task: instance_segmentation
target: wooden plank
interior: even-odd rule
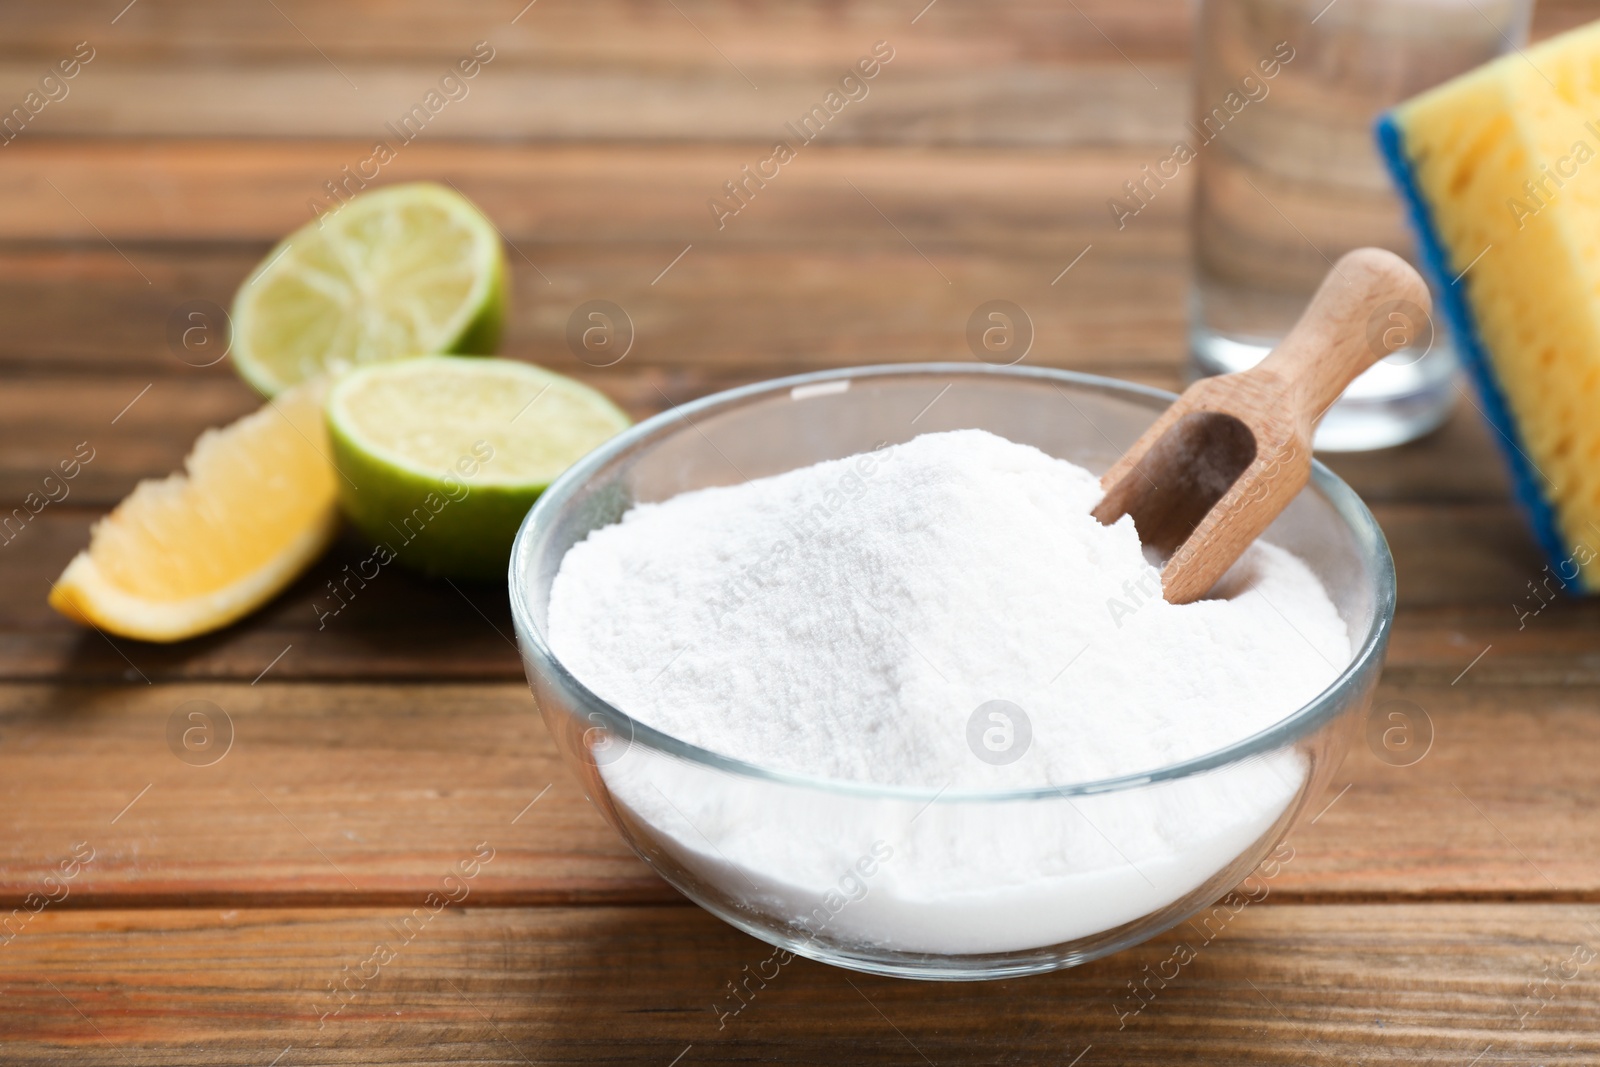
[[[1312,817],[1292,837],[1297,856],[1277,881],[1286,896],[1319,900],[1350,896],[1367,899],[1527,897],[1594,900],[1600,892],[1600,866],[1571,854],[1593,850],[1591,777],[1569,753],[1600,754],[1600,727],[1593,714],[1599,694],[1593,686],[1496,686],[1480,673],[1481,662],[1454,684],[1383,685],[1358,732],[1338,779]]]
[[[36,686],[0,688],[0,870],[0,900],[19,901],[76,841],[90,841],[98,856],[74,884],[73,895],[86,902],[124,899],[206,906],[225,903],[358,900],[389,903],[416,898],[481,839],[492,838],[500,855],[476,886],[485,901],[664,900],[672,895],[605,825],[564,770],[525,686],[311,686],[258,684],[93,687]],[[180,758],[167,737],[171,721],[188,722],[189,701],[207,701],[218,744],[232,736],[215,763],[202,765]]]
[[[429,137],[582,140],[767,141],[786,120],[805,112],[878,40],[891,41],[897,53],[868,96],[841,115],[828,136],[834,143],[1006,145],[1165,144],[1179,135],[1187,107],[1190,13],[1172,0],[1135,5],[1089,0],[1070,9],[1031,0],[970,7],[945,3],[908,16],[904,3],[853,3],[844,13],[822,0],[761,8],[724,1],[662,5],[546,1],[531,9],[517,0],[489,4],[393,2],[353,33],[346,10],[305,0],[274,5],[181,3],[125,6],[112,1],[50,11],[8,4],[0,16],[9,33],[0,51],[0,100],[19,102],[80,39],[92,43],[96,57],[31,124],[24,136],[264,136],[375,137],[436,85],[442,73],[481,40],[493,42],[494,60],[430,126]],[[1537,36],[1595,17],[1593,4],[1540,5]]]
[[[1172,260],[1181,250],[1187,174],[1172,181],[1119,233],[1105,203],[1150,160],[1148,148],[1086,148],[1070,152],[802,146],[765,186],[747,185],[745,206],[719,229],[706,201],[768,156],[766,138],[759,145],[619,146],[416,142],[402,147],[374,181],[450,180],[480,204],[508,237],[578,245],[660,244],[674,254],[687,241],[721,244],[776,241],[807,247],[831,240],[853,250],[902,248],[907,236],[936,261],[942,250],[983,243],[1012,255],[1067,254],[1040,282],[1046,286],[1083,247],[1082,238],[1117,235],[1118,259],[1152,239]],[[104,250],[108,238],[131,252],[142,242],[244,241],[266,247],[314,217],[307,201],[321,196],[324,211],[332,204],[324,183],[372,153],[368,141],[19,140],[6,147],[7,166],[0,178],[0,239],[83,243]],[[649,257],[638,263],[647,283],[667,264]],[[933,285],[942,280],[924,264]]]
[[[830,230],[828,221],[855,194],[840,182],[813,217],[802,219],[776,200],[772,226],[751,212],[753,240],[699,242],[661,286],[650,284],[681,247],[659,232],[631,242],[619,234],[599,246],[552,239],[548,228],[596,211],[595,200],[635,203],[650,182],[640,176],[631,190],[607,184],[624,160],[627,173],[657,175],[660,153],[556,153],[553,158],[497,151],[500,178],[462,178],[512,235],[515,289],[506,350],[581,377],[589,371],[564,344],[566,316],[581,302],[601,292],[630,310],[640,341],[620,375],[640,366],[675,369],[676,383],[634,387],[616,375],[600,379],[640,413],[709,391],[715,381],[748,380],[805,368],[908,359],[967,359],[964,328],[973,306],[1001,292],[1029,309],[1038,337],[1031,361],[1178,385],[1169,369],[1182,359],[1184,274],[1172,266],[1182,242],[1178,213],[1151,211],[1148,230],[1098,244],[1059,288],[1044,281],[1067,257],[1024,233],[1042,225],[1055,249],[1083,248],[1096,234],[1095,184],[1112,185],[1115,167],[1096,155],[1097,183],[1052,169],[1022,190],[996,178],[1018,161],[963,162],[960,189],[936,204],[914,198],[929,157],[855,153],[891,195],[886,201],[910,225],[942,225],[949,235],[938,259],[955,283],[941,290],[927,262],[887,226]],[[61,250],[13,245],[0,260],[0,312],[12,326],[0,343],[0,363],[36,374],[61,367],[222,379],[225,367],[199,372],[172,355],[166,340],[167,321],[179,305],[196,298],[226,304],[259,253],[237,249],[155,246],[133,249],[138,268],[104,245]],[[1501,496],[1505,479],[1491,444],[1472,418],[1459,418],[1433,442],[1401,450],[1332,460],[1363,492],[1378,499]],[[289,199],[283,183],[256,202],[200,205],[198,187],[230,186],[237,177],[231,155],[197,146],[152,146],[159,167],[189,174],[173,204],[215,215],[199,231],[255,233],[264,243],[274,231],[248,221],[263,203]],[[88,178],[96,205],[137,159],[125,149],[118,153],[35,153],[44,173],[57,162]],[[167,453],[176,458],[203,422],[162,416],[176,436]],[[512,187],[536,182],[549,211],[532,218]],[[284,167],[283,157],[255,154],[248,160],[254,173]],[[36,412],[43,396],[20,386],[17,407]],[[29,446],[23,464],[50,462],[50,448]],[[32,206],[68,212],[67,203],[43,204],[33,183]],[[1460,461],[1439,467],[1436,450],[1447,449]],[[1031,214],[1017,206],[1024,193],[1036,202]],[[137,392],[150,378],[121,386]],[[320,150],[298,145],[288,156]]]
[[[510,318],[502,350],[574,375],[590,372],[565,341],[568,320],[580,304],[599,296],[621,305],[634,325],[635,343],[618,373],[637,367],[672,367],[714,376],[737,372],[755,376],[877,362],[974,359],[964,331],[977,307],[998,293],[1025,308],[1036,332],[1030,362],[1129,375],[1173,366],[1182,355],[1184,276],[1171,265],[1170,250],[1127,248],[1128,255],[1081,262],[1069,276],[1073,289],[1048,285],[1069,259],[1048,251],[1008,256],[990,241],[948,247],[937,255],[949,285],[886,225],[894,245],[866,249],[852,241],[786,248],[696,244],[655,287],[650,284],[686,246],[647,242],[590,247],[517,241],[511,260]],[[158,375],[196,380],[228,374],[226,365],[197,370],[200,359],[169,342],[169,326],[197,299],[225,308],[264,250],[228,254],[124,246],[150,284],[105,246],[62,253],[0,250],[0,315],[12,326],[0,344],[0,370],[37,377],[64,374],[110,376]]]
[[[0,21],[11,29],[0,56],[50,58],[63,42],[93,36],[126,53],[198,64],[202,47],[226,58],[249,58],[257,64],[312,52],[307,39],[335,59],[436,60],[454,56],[455,42],[477,28],[492,32],[509,57],[523,60],[626,63],[670,68],[721,62],[701,31],[734,58],[788,67],[823,61],[876,32],[895,29],[963,59],[1051,59],[1118,58],[1114,47],[1095,31],[1096,25],[1130,55],[1182,57],[1189,40],[1188,12],[1181,0],[1155,0],[1135,6],[1111,0],[1079,0],[1077,12],[1043,0],[997,0],[980,9],[958,5],[931,8],[918,19],[919,6],[891,0],[855,0],[845,8],[828,0],[803,0],[779,6],[750,5],[733,0],[676,0],[678,8],[620,0],[544,0],[530,9],[524,0],[439,0],[384,0],[354,33],[352,12],[307,0],[276,0],[277,10],[248,3],[177,0],[129,10],[108,28],[123,6],[111,0],[61,7],[41,7],[19,0],[0,3]]]
[[[334,606],[326,587],[367,556],[369,548],[352,533],[277,600],[225,632],[173,647],[118,640],[114,656],[107,641],[56,616],[45,604],[50,582],[88,541],[89,526],[103,512],[98,508],[74,507],[50,504],[0,548],[0,678],[45,677],[69,667],[77,678],[120,678],[134,665],[149,678],[202,677],[251,678],[260,668],[261,656],[295,642],[301,655],[286,667],[289,677],[408,677],[477,677],[493,663],[492,677],[516,677],[514,658],[490,645],[480,653],[458,661],[463,648],[492,634],[485,623],[460,608],[461,590],[390,567],[368,585],[336,621],[322,624],[322,613]],[[1416,671],[1406,680],[1450,680],[1486,643],[1503,642],[1492,668],[1501,682],[1545,682],[1553,668],[1590,681],[1599,667],[1588,643],[1600,617],[1600,603],[1559,601],[1523,618],[1540,604],[1526,587],[1543,576],[1544,563],[1518,515],[1504,502],[1456,506],[1417,504],[1380,505],[1376,512],[1398,562],[1401,612],[1424,611],[1417,645],[1396,644],[1394,665]],[[473,599],[494,625],[509,633],[503,584],[487,583],[471,587]],[[1543,644],[1560,633],[1565,644]]]
[[[996,0],[981,7],[949,4],[922,9],[896,0],[855,0],[845,8],[828,0],[800,0],[779,6],[754,6],[730,0],[680,0],[681,11],[623,0],[543,0],[532,10],[521,0],[476,3],[471,0],[388,0],[353,33],[349,11],[310,0],[278,0],[275,9],[247,3],[179,0],[124,9],[117,0],[44,6],[11,0],[0,5],[0,22],[9,29],[0,54],[6,61],[52,61],[73,42],[87,38],[128,56],[196,66],[246,60],[257,66],[304,59],[316,47],[335,59],[379,61],[423,67],[455,58],[457,45],[475,30],[488,31],[505,59],[525,63],[610,64],[673,69],[710,68],[721,61],[706,38],[735,58],[784,70],[821,65],[886,31],[913,41],[943,62],[1113,60],[1120,52],[1136,58],[1184,59],[1191,43],[1190,9],[1178,0],[1149,0],[1136,6],[1111,0],[1080,0],[1072,11],[1042,0]],[[1593,20],[1600,12],[1594,0],[1543,0],[1534,7],[1534,39]]]
[[[391,4],[355,32],[344,9],[288,0],[281,5],[179,3],[159,9],[0,12],[0,24],[19,28],[0,52],[0,99],[20,99],[82,38],[96,49],[93,60],[31,124],[25,136],[263,136],[380,137],[483,40],[492,59],[429,123],[429,137],[768,141],[787,120],[805,113],[882,40],[893,59],[828,132],[834,141],[1039,145],[1165,142],[1180,129],[1187,70],[1180,57],[1190,32],[1180,7],[1166,0],[1160,10],[1089,0],[1075,12],[1036,2],[998,4],[978,12],[951,5],[916,16],[893,3],[855,4],[844,18],[827,2],[760,8],[722,2],[657,5],[606,3]]]
[[[175,0],[130,8],[114,0],[72,5],[35,5],[23,0],[0,2],[0,22],[9,30],[0,52],[7,61],[55,59],[63,45],[85,38],[106,42],[120,54],[200,66],[207,60],[248,60],[257,65],[305,57],[309,39],[331,57],[422,64],[453,59],[456,42],[477,26],[495,32],[495,46],[509,59],[525,62],[604,63],[662,67],[707,66],[720,61],[696,26],[734,57],[788,69],[827,62],[874,32],[895,31],[914,38],[941,59],[1078,61],[1117,58],[1116,48],[1138,58],[1184,58],[1191,42],[1190,11],[1180,0],[1150,0],[1135,6],[1113,0],[1079,0],[1075,12],[1042,0],[998,0],[982,6],[941,5],[925,11],[897,0],[855,0],[845,8],[828,0],[799,0],[779,6],[754,6],[730,0],[679,0],[682,16],[668,8],[622,0],[543,0],[527,12],[524,0],[388,0],[353,33],[349,11],[312,0],[277,0],[276,9],[248,3]],[[1543,0],[1535,6],[1535,39],[1590,21],[1600,13],[1596,0]]]
[[[514,649],[494,636],[494,628],[511,633],[503,589],[493,584],[457,583],[457,588],[398,571],[370,587],[321,630],[317,610],[333,607],[325,582],[343,577],[341,566],[357,564],[369,551],[351,539],[281,597],[244,622],[217,634],[172,646],[109,638],[55,616],[43,601],[47,582],[87,540],[87,530],[79,526],[74,539],[63,540],[48,565],[17,585],[20,591],[0,629],[0,679],[38,682],[66,674],[82,682],[250,681],[288,645],[295,647],[273,670],[282,680],[399,680],[514,681],[523,676]],[[1444,607],[1403,611],[1397,619],[1386,663],[1386,677],[1396,685],[1447,685],[1469,668],[1475,686],[1600,686],[1600,620],[1590,604],[1558,601],[1518,629],[1515,602],[1471,608]]]
[[[628,367],[695,365],[721,375],[909,359],[969,359],[965,327],[976,306],[1002,293],[1027,308],[1036,325],[1035,361],[1138,374],[1182,351],[1184,273],[1174,265],[1182,243],[1177,200],[1145,230],[1093,249],[1058,285],[1051,284],[1107,223],[1100,199],[1137,165],[1134,155],[1093,153],[1077,168],[1018,154],[1008,161],[964,156],[952,160],[942,190],[927,190],[928,154],[816,152],[811,177],[768,190],[723,233],[714,229],[703,202],[744,158],[729,152],[458,150],[421,147],[396,163],[396,178],[449,177],[482,203],[510,237],[514,293],[506,349],[563,370],[587,370],[565,344],[566,321],[577,304],[601,294],[627,309],[638,337]],[[0,362],[32,373],[59,368],[204,377],[172,353],[166,331],[176,308],[195,298],[224,304],[271,240],[310,217],[303,202],[341,157],[338,146],[210,146],[197,144],[44,149],[17,143],[14,193],[29,204],[8,218],[0,196],[0,235],[52,244],[10,244],[0,258],[0,312],[12,326],[0,344]],[[228,243],[229,247],[172,245],[172,240]]]
[[[1556,1],[1537,4],[1535,11],[1532,38],[1536,40],[1586,24],[1600,16],[1600,10],[1593,0],[1554,0]]]
[[[523,684],[282,684],[301,648],[294,647],[260,681],[106,686],[13,683],[0,688],[0,903],[14,907],[77,841],[89,840],[100,858],[74,883],[73,900],[98,905],[401,902],[478,840],[491,837],[502,857],[474,890],[493,903],[645,901],[676,899],[599,819],[563,766]],[[1600,756],[1600,722],[1592,715],[1600,685],[1509,688],[1482,683],[1471,673],[1459,684],[1384,686],[1330,793],[1291,840],[1297,852],[1275,884],[1287,898],[1308,901],[1443,898],[1600,901],[1600,860],[1593,847],[1592,813],[1600,803],[1593,767]],[[231,722],[233,746],[212,766],[192,767],[170,749],[166,732],[179,707],[210,700]],[[1411,730],[1424,755],[1410,762],[1393,729]]]
[[[1386,678],[1398,684],[1446,685],[1464,677],[1469,668],[1473,685],[1600,685],[1600,614],[1593,601],[1555,595],[1542,587],[1537,596],[1524,586],[1503,602],[1464,610],[1446,606],[1404,611],[1397,618],[1386,663]],[[1552,580],[1545,571],[1530,571],[1529,581]]]
[[[0,973],[7,1005],[0,1063],[92,1064],[441,1063],[1045,1063],[1091,1067],[1110,1064],[1591,1064],[1599,1054],[1596,905],[1341,905],[1244,907],[1207,943],[1198,927],[1183,926],[1142,946],[1065,972],[1006,982],[943,984],[874,978],[798,959],[778,967],[768,947],[689,908],[498,909],[473,907],[448,908],[406,940],[394,928],[406,912],[394,910],[45,911],[5,947]],[[753,973],[744,1002],[728,990]],[[334,981],[347,986],[341,999],[327,994]]]
[[[369,554],[369,547],[351,532],[281,596],[249,618],[219,633],[176,645],[155,645],[103,636],[70,623],[45,605],[50,583],[81,548],[102,508],[77,506],[71,497],[62,505],[48,505],[0,547],[0,679],[47,679],[63,672],[79,680],[251,679],[288,644],[296,648],[276,669],[283,678],[434,678],[515,680],[521,676],[516,656],[499,634],[511,633],[504,587],[498,583],[453,585],[389,567],[334,617],[324,618],[337,604],[328,589]],[[1600,604],[1530,592],[1529,585],[1549,576],[1519,516],[1504,501],[1468,506],[1413,504],[1380,505],[1376,511],[1397,559],[1401,606],[1388,662],[1391,679],[1402,684],[1447,684],[1491,646],[1475,669],[1474,682],[1497,685],[1600,684],[1600,656],[1594,652]]]
[[[242,622],[216,633],[177,644],[154,644],[115,637],[68,622],[45,603],[50,585],[74,554],[86,546],[94,513],[45,510],[0,552],[0,582],[15,582],[18,591],[0,625],[0,678],[44,680],[64,676],[80,681],[145,682],[181,678],[250,681],[275,660],[275,679],[434,679],[515,681],[523,676],[510,636],[511,626],[504,582],[448,582],[390,567],[355,592],[333,590],[370,557],[372,547],[348,531],[328,554],[280,596]]]
[[[186,367],[173,374],[107,372],[91,375],[86,367],[12,377],[0,393],[0,508],[7,512],[31,492],[40,492],[43,476],[79,451],[92,456],[58,502],[93,508],[110,507],[140,478],[159,476],[177,468],[200,432],[253,411],[261,400],[223,364],[202,370]],[[1321,457],[1370,503],[1492,504],[1508,499],[1507,482],[1487,431],[1473,411],[1463,407],[1437,435],[1402,450]],[[691,339],[687,334],[661,344],[672,357],[657,364],[629,359],[612,368],[594,369],[575,358],[559,336],[518,337],[507,346],[509,353],[583,380],[614,399],[637,420],[734,385],[830,367],[834,360],[820,353],[802,361],[779,356],[722,367],[685,360]],[[1158,364],[1098,362],[1087,352],[1057,360],[1043,352],[1026,363],[1124,378],[1173,390],[1183,386],[1180,368]],[[965,342],[929,329],[928,347]],[[879,351],[853,351],[859,361],[896,362]],[[742,340],[732,327],[721,341],[733,357]],[[971,362],[971,356],[946,351],[935,354],[952,362]]]
[[[766,147],[828,94],[881,39],[894,42],[896,57],[828,126],[824,139],[830,144],[866,144],[1060,147],[1125,144],[1165,150],[1182,135],[1187,67],[1178,61],[1142,59],[1137,68],[1115,54],[1074,65],[993,57],[948,61],[949,50],[930,49],[904,35],[905,26],[860,28],[830,55],[798,69],[740,57],[737,70],[678,19],[697,60],[692,66],[663,70],[653,64],[595,64],[578,57],[520,63],[500,55],[471,82],[449,82],[454,99],[427,120],[426,140],[742,142]],[[457,60],[470,57],[476,41],[501,39],[481,25],[451,28],[449,53],[405,63],[344,58],[330,64],[302,44],[294,59],[267,64],[183,66],[163,58],[120,59],[109,47],[71,84],[70,96],[43,109],[16,142],[65,137],[318,137],[363,139],[363,159],[376,138],[400,145],[386,125],[396,126],[441,83]],[[57,56],[0,63],[0,100],[21,101]]]

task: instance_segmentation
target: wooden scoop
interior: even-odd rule
[[[1288,504],[1309,479],[1312,433],[1325,412],[1359,374],[1388,354],[1407,345],[1431,343],[1430,297],[1424,281],[1403,259],[1387,251],[1363,247],[1343,256],[1324,280],[1297,324],[1263,361],[1249,370],[1196,381],[1176,400],[1101,479],[1105,495],[1092,514],[1105,525],[1131,514],[1143,544],[1168,556],[1160,577],[1166,601],[1181,604],[1200,599]]]

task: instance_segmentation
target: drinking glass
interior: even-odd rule
[[[1412,239],[1375,147],[1372,124],[1382,110],[1525,43],[1532,3],[1526,0],[1199,0],[1194,115],[1184,134],[1196,172],[1190,345],[1193,371],[1199,376],[1240,370],[1258,363],[1288,330],[1333,262],[1352,248],[1373,244],[1416,260]],[[1439,316],[1417,331],[1415,343],[1388,356],[1357,379],[1323,420],[1314,443],[1322,451],[1353,451],[1389,447],[1424,435],[1442,423],[1454,404],[1456,356]]]

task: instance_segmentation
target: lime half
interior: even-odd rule
[[[472,203],[452,190],[429,182],[390,186],[360,195],[290,235],[269,254],[237,291],[232,311],[232,354],[239,373],[260,392],[269,396],[326,371],[338,373],[355,366],[438,352],[492,352],[497,345],[504,313],[505,267],[498,231]]]
[[[581,383],[525,363],[495,358],[432,356],[358,369],[339,381],[328,398],[327,417],[342,506],[355,525],[377,544],[378,565],[390,557],[423,572],[473,578],[503,577],[518,526],[540,493],[577,459],[630,424],[626,415],[600,393]]]

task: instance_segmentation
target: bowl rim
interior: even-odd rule
[[[1089,391],[1170,404],[1177,394],[1129,381],[1054,368],[957,363],[921,362],[840,368],[770,379],[718,392],[668,408],[607,440],[563,472],[541,495],[525,517],[514,541],[508,572],[509,599],[525,666],[536,666],[586,708],[591,722],[597,719],[631,745],[638,744],[679,759],[743,777],[829,792],[913,801],[1011,802],[1108,793],[1172,781],[1267,755],[1312,732],[1343,709],[1345,691],[1382,659],[1392,625],[1396,596],[1396,576],[1388,544],[1374,516],[1353,489],[1317,459],[1312,461],[1311,480],[1353,534],[1358,552],[1375,577],[1373,620],[1346,666],[1316,697],[1265,729],[1219,749],[1151,770],[1086,781],[1006,790],[930,788],[824,777],[762,766],[697,746],[631,717],[588,688],[557,657],[533,617],[526,591],[529,587],[528,546],[534,536],[598,470],[682,420],[693,424],[693,416],[737,406],[754,399],[838,381],[903,376],[1009,377],[1044,380]]]

